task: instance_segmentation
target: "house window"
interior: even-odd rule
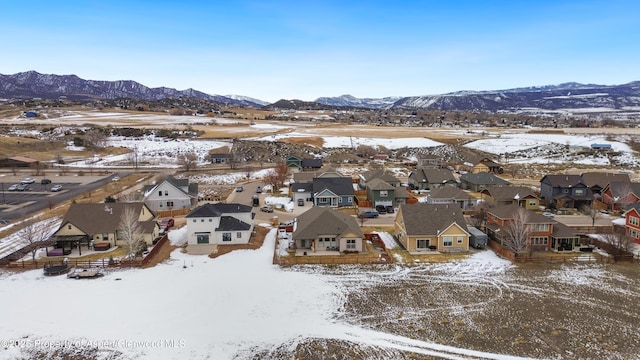
[[[158,192],[158,196],[162,196],[162,191],[161,190]]]
[[[575,195],[580,196],[584,195],[585,193],[584,189],[575,189]]]
[[[534,200],[530,200],[529,202],[529,206],[537,206],[537,202]]]
[[[197,223],[197,219],[193,219],[194,224],[196,221]]]
[[[630,216],[629,219],[629,224],[631,225],[638,226],[640,223],[640,219],[637,217]]]
[[[168,207],[172,207],[174,206],[174,202],[172,201],[167,201],[166,206]]]
[[[421,239],[417,240],[417,248],[420,249],[425,249],[429,247],[430,241],[429,239]]]
[[[531,224],[530,227],[531,227],[531,231],[536,232],[548,232],[549,230],[549,224]]]
[[[206,220],[203,218],[202,217],[201,222],[204,222]]]
[[[108,238],[108,234],[107,233],[103,233],[102,235],[102,239],[105,240],[109,239]]]
[[[168,192],[169,191],[165,190],[164,195],[167,196],[168,196]]]
[[[196,233],[197,244],[209,244],[209,241],[210,233]]]
[[[445,236],[443,239],[443,246],[453,246],[453,237],[449,236]]]
[[[640,238],[640,232],[638,230],[632,229],[631,229],[629,233],[632,238],[636,239]]]
[[[237,232],[236,236],[238,239],[242,238],[242,232]]]
[[[531,237],[530,240],[531,244],[534,245],[547,245],[548,243],[548,237]]]
[[[388,191],[380,191],[379,194],[380,197],[388,197]]]
[[[71,230],[72,229],[72,225],[68,225],[68,230]]]
[[[209,222],[212,222],[214,220],[211,218],[209,218]]]
[[[161,202],[158,203],[160,209],[161,208],[163,207],[163,203]]]
[[[457,244],[462,244],[463,242],[463,238],[462,236],[458,236],[457,239]]]
[[[346,248],[349,249],[355,249],[356,247],[356,240],[354,239],[347,239],[346,242]]]
[[[222,238],[223,242],[227,242],[232,240],[231,234],[230,232],[226,232],[222,234]]]

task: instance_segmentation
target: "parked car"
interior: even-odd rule
[[[259,209],[263,212],[272,213],[273,211],[273,206],[269,205],[264,205],[266,206],[263,206]]]
[[[160,221],[159,225],[161,229],[165,229],[166,230],[174,226],[175,222],[173,218],[167,218],[169,219],[164,219]]]
[[[62,190],[62,185],[58,184],[53,186],[52,185],[51,191],[53,192],[57,192]]]
[[[298,199],[298,206],[304,206],[305,204],[305,203],[304,199]]]
[[[237,186],[235,190],[237,192],[242,192],[244,190],[243,187],[244,186]]]
[[[550,218],[554,218],[554,214],[550,212],[543,212],[542,215],[547,217]]]
[[[17,189],[19,186],[19,184],[15,184],[11,185],[8,189],[8,191],[17,191]]]
[[[41,183],[42,185],[51,184],[52,181],[49,179],[43,178],[41,181]]]
[[[21,181],[21,184],[30,184],[35,183],[35,179],[33,178],[26,178]]]
[[[386,212],[390,214],[394,213],[394,207],[392,206],[386,206]]]
[[[261,186],[258,186],[256,190],[256,193],[262,193],[262,189]]]
[[[25,183],[20,183],[16,189],[16,191],[26,191],[30,190],[30,187]]]
[[[382,205],[377,205],[375,208],[376,211],[380,214],[385,214],[387,213],[386,208],[386,206]]]
[[[116,182],[114,181],[119,181],[120,179],[120,177],[116,176],[115,176],[110,180],[112,181]]]
[[[362,211],[359,213],[359,217],[366,218],[376,218],[380,215],[379,214],[376,210],[364,210],[366,211]]]

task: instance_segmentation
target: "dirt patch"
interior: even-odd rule
[[[266,234],[268,233],[270,229],[264,227],[258,226],[254,226],[255,235],[251,237],[251,238],[248,244],[221,245],[217,246],[218,251],[215,253],[209,255],[210,258],[215,258],[231,252],[235,250],[246,249],[258,249],[263,245]]]
[[[284,138],[279,140],[279,141],[298,145],[303,145],[314,146],[320,148],[322,148],[324,144],[324,140],[320,137],[292,137],[288,138]]]
[[[143,268],[149,268],[155,266],[160,263],[170,258],[170,255],[177,247],[173,245],[168,241],[165,241],[149,261]]]

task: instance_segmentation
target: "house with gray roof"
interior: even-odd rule
[[[540,197],[545,200],[549,206],[568,208],[575,208],[579,209],[585,206],[591,206],[593,199],[593,194],[590,188],[582,182],[582,178],[580,175],[550,174],[545,176],[540,180],[541,188],[541,193]]]
[[[481,172],[477,173],[468,173],[460,176],[460,181],[462,189],[463,189],[475,192],[479,192],[486,188],[491,186],[502,185],[510,185],[509,182],[489,172]]]
[[[144,189],[144,203],[153,211],[165,211],[183,209],[191,209],[197,205],[198,197],[198,183],[190,183],[188,179],[179,179],[169,176],[156,185],[146,186]]]
[[[418,203],[401,205],[396,215],[394,226],[395,234],[402,245],[411,253],[417,253],[433,251],[446,252],[469,251],[469,234],[462,210],[458,204],[434,204]]]
[[[348,252],[361,253],[367,249],[363,244],[364,235],[355,218],[332,208],[324,207],[312,207],[311,209],[298,216],[295,221],[294,230],[292,236],[297,255],[314,255],[330,253]]]
[[[458,183],[455,178],[452,171],[447,169],[431,168],[419,168],[412,172],[411,172],[408,178],[409,188],[416,190],[429,190],[447,186],[457,187]]]
[[[217,245],[247,244],[250,240],[253,230],[253,219],[255,215],[252,211],[252,207],[247,205],[232,203],[221,203],[213,204],[209,203],[197,207],[185,216],[187,228],[187,251],[191,254],[208,254],[216,251]]]
[[[467,192],[455,187],[442,187],[430,191],[427,195],[425,202],[429,204],[458,204],[463,209],[468,209],[477,205],[480,200]]]
[[[359,174],[359,185],[361,189],[366,189],[367,183],[375,179],[379,179],[394,187],[401,187],[401,181],[390,173],[385,171],[381,169],[377,169],[375,170],[367,171]]]
[[[303,171],[316,170],[322,168],[323,160],[320,158],[303,158],[299,156],[292,154],[286,158],[286,166],[292,168],[298,171]]]
[[[481,193],[482,198],[490,207],[494,207],[511,204],[515,204],[521,207],[532,210],[539,210],[539,198],[530,187],[522,186],[508,186],[501,185],[497,186],[490,186],[482,190]]]
[[[631,182],[629,175],[625,173],[599,172],[586,172],[581,174],[581,179],[583,184],[590,188],[593,194],[601,194],[602,190],[608,185],[612,182],[627,183]]]
[[[130,211],[136,215],[138,227],[137,235],[148,245],[152,245],[154,239],[159,236],[160,229],[155,219],[156,215],[142,201],[132,203],[104,203],[86,204],[72,203],[64,216],[60,226],[53,235],[57,247],[64,248],[79,247],[84,244],[89,249],[92,245],[105,244],[107,248],[113,246],[127,246],[127,242],[118,231],[125,212]]]
[[[315,206],[342,207],[354,206],[354,198],[355,194],[352,179],[349,177],[319,177],[313,179],[313,201]]]

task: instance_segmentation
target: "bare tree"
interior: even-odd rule
[[[106,147],[107,139],[106,135],[102,131],[98,129],[91,129],[85,133],[85,140],[84,138],[85,145],[95,150],[100,150]]]
[[[470,215],[469,219],[471,225],[477,228],[483,228],[486,223],[486,218],[487,214],[486,209],[487,207],[485,202],[477,204],[474,210],[476,210]]]
[[[633,243],[633,239],[628,235],[624,229],[616,230],[609,233],[602,234],[601,239],[605,242],[611,244],[615,252],[614,256],[615,255],[621,255],[630,252]]]
[[[183,171],[188,172],[196,167],[197,163],[197,156],[195,152],[191,151],[186,153],[178,155],[178,164],[182,167]]]
[[[128,257],[131,258],[135,257],[140,251],[144,250],[146,244],[145,244],[142,233],[142,229],[139,222],[139,215],[135,210],[133,206],[126,206],[120,217],[120,220],[117,231],[117,238],[126,242],[128,253]]]
[[[518,208],[514,214],[512,219],[504,226],[500,230],[504,232],[501,234],[502,244],[517,255],[527,250],[529,244],[528,244],[531,231],[529,224],[529,211],[523,208]]]
[[[35,260],[36,253],[39,248],[38,244],[50,238],[55,231],[53,228],[54,219],[45,219],[43,220],[38,217],[34,217],[25,221],[25,227],[20,232],[20,236],[29,244],[28,246],[32,255],[32,260]]]
[[[582,213],[589,216],[592,220],[592,226],[596,225],[595,224],[595,220],[600,217],[600,210],[593,206],[586,205],[581,208]]]
[[[284,186],[284,182],[287,181],[289,168],[283,163],[276,165],[276,167],[268,172],[262,180],[267,184],[273,186],[274,190],[280,188]]]

